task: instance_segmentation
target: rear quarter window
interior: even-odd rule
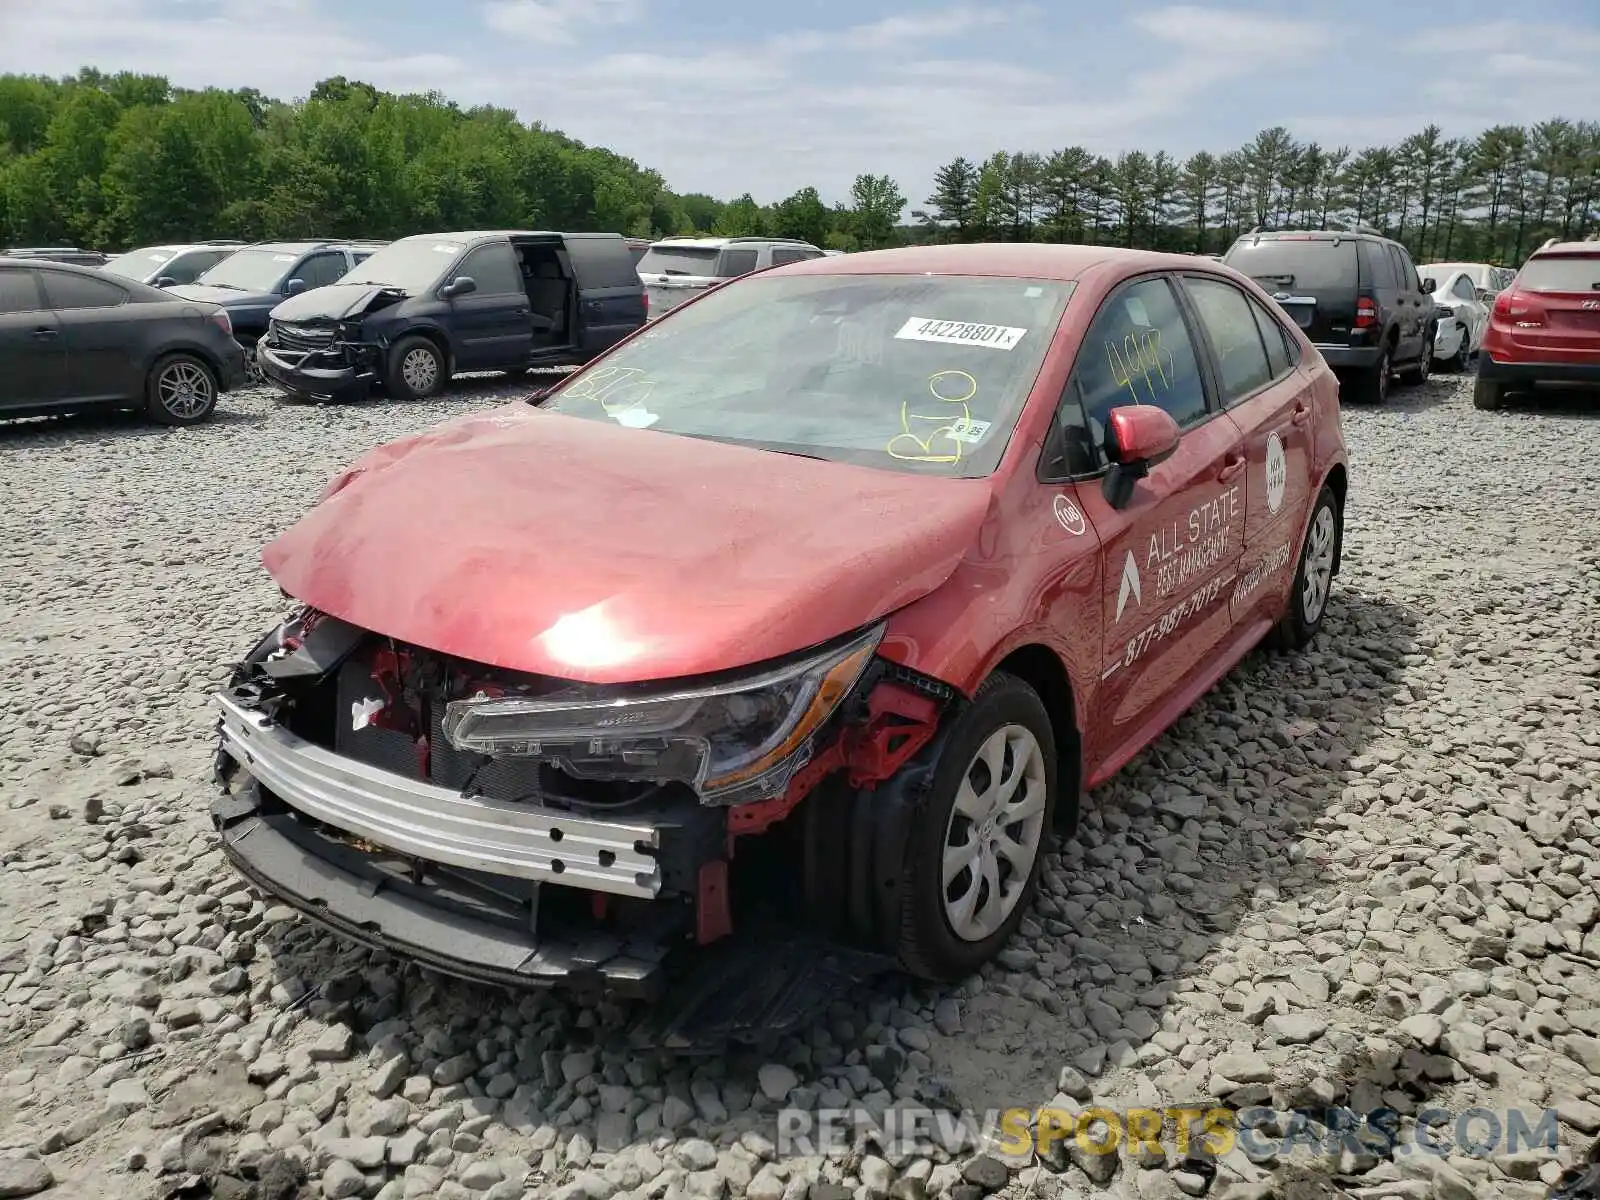
[[[1227,265],[1252,278],[1269,292],[1284,291],[1292,292],[1354,289],[1359,281],[1355,242],[1316,237],[1304,240],[1275,239],[1235,245],[1223,259]]]
[[[759,253],[756,249],[725,249],[718,263],[716,275],[721,278],[730,278],[737,277],[755,270],[758,264]]]
[[[714,270],[719,251],[716,247],[655,246],[650,248],[637,263],[638,272],[644,274],[669,274],[700,277],[710,277]]]
[[[598,239],[568,238],[565,243],[580,286],[584,288],[625,288],[638,289],[642,286],[633,258],[626,243],[620,239]]]
[[[1526,263],[1517,279],[1518,286],[1523,289],[1540,292],[1595,292],[1600,299],[1600,254],[1534,257]]]

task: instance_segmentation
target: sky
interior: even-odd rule
[[[996,5],[886,0],[676,0],[276,0],[0,0],[0,71],[67,75],[82,66],[162,74],[179,86],[253,87],[282,100],[303,97],[317,80],[339,74],[394,91],[440,91],[464,105],[493,103],[659,170],[673,190],[772,202],[810,184],[829,202],[845,200],[858,173],[889,174],[917,209],[931,192],[934,170],[959,154],[977,160],[997,150],[1044,152],[1078,143],[1109,157],[1128,149],[1187,154],[1237,148],[1261,128],[1282,123],[1299,139],[1356,147],[1397,140],[1432,121],[1450,135],[1471,135],[1493,124],[1600,116],[1600,4],[1593,0],[1455,0],[1449,5],[1408,6],[1398,35],[1336,6],[1264,0],[1099,4],[1078,0]]]

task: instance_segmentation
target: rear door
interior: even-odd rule
[[[1355,316],[1355,302],[1362,279],[1356,241],[1333,234],[1309,233],[1258,239],[1244,238],[1225,255],[1224,262],[1259,284],[1316,345],[1348,346]]]
[[[574,342],[587,356],[597,354],[609,348],[645,323],[647,317],[644,286],[624,240],[610,237],[586,237],[568,234],[565,241],[579,294],[578,327]]]
[[[636,264],[636,271],[648,293],[648,310],[651,317],[657,317],[698,294],[714,283],[719,249],[715,246],[672,246],[652,245]]]
[[[1186,275],[1182,281],[1214,359],[1220,401],[1243,437],[1247,467],[1240,479],[1244,496],[1243,553],[1237,581],[1230,591],[1231,618],[1238,625],[1264,609],[1272,613],[1288,584],[1311,496],[1313,433],[1312,381],[1298,369],[1299,345],[1279,323],[1281,319],[1240,288],[1211,276]]]
[[[1400,337],[1396,353],[1397,359],[1407,361],[1417,358],[1422,352],[1429,320],[1434,306],[1431,296],[1422,290],[1420,277],[1408,253],[1398,244],[1388,243],[1386,249],[1392,263],[1398,287],[1395,303],[1400,329]]]
[[[7,407],[21,407],[66,399],[66,357],[61,347],[60,322],[46,306],[33,269],[21,267],[0,267],[0,413]]]
[[[143,351],[146,321],[156,310],[144,305],[148,312],[136,312],[127,292],[107,278],[49,270],[40,273],[46,299],[60,323],[60,345],[66,356],[66,386],[71,399],[83,401],[119,400],[139,396],[144,386]]]
[[[1516,291],[1527,294],[1537,309],[1511,330],[1515,343],[1534,351],[1547,362],[1600,362],[1600,252],[1589,254],[1538,255],[1529,260],[1515,280]],[[1536,324],[1538,308],[1543,310],[1543,320]]]
[[[476,283],[476,291],[447,300],[448,310],[442,319],[454,336],[458,370],[500,369],[529,362],[534,342],[530,302],[509,240],[486,242],[472,249],[457,267],[446,275],[446,280],[469,275]]]

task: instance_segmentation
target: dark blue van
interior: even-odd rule
[[[380,383],[395,398],[420,399],[435,394],[457,373],[483,371],[523,372],[532,368],[582,365],[646,323],[646,295],[625,238],[618,234],[484,231],[416,235],[392,242],[335,283],[285,300],[275,308],[257,353],[263,374],[292,395],[340,399]]]

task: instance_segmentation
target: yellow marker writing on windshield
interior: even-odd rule
[[[930,394],[946,406],[943,412],[932,414],[911,411],[908,402],[903,402],[901,408],[902,431],[889,440],[885,448],[887,455],[902,461],[951,464],[959,462],[962,456],[962,443],[955,435],[957,429],[965,427],[971,420],[967,403],[978,391],[977,381],[968,372],[948,369],[931,375],[927,381]]]
[[[568,396],[596,401],[609,416],[633,408],[643,403],[653,391],[653,381],[642,378],[644,372],[639,368],[608,366],[599,368],[580,377],[565,391]]]

